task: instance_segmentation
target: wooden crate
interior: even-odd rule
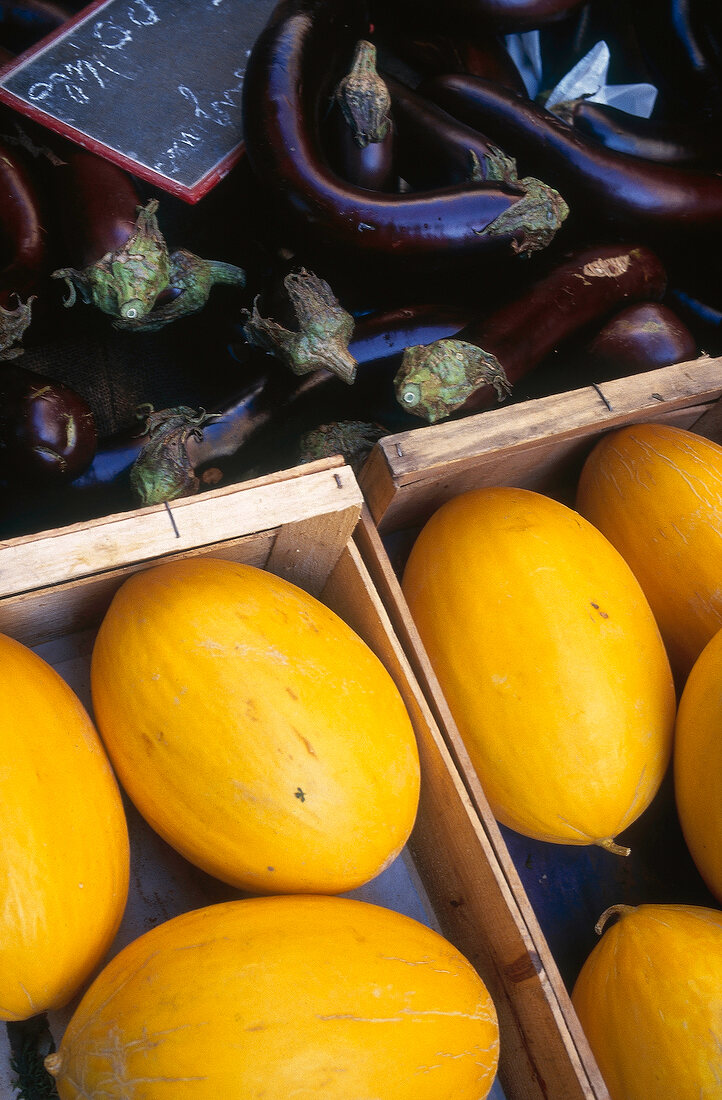
[[[716,906],[694,867],[679,830],[669,781],[651,807],[626,834],[633,846],[632,858],[621,865],[603,861],[608,853],[526,840],[496,823],[405,603],[399,580],[411,546],[425,520],[445,501],[471,488],[490,485],[509,485],[537,490],[572,505],[577,480],[585,457],[601,434],[628,423],[651,419],[687,428],[722,442],[722,361],[704,357],[689,363],[488,412],[459,421],[424,427],[384,438],[376,446],[358,477],[375,527],[364,527],[361,535],[373,545],[365,554],[372,576],[457,767],[556,996],[570,1033],[579,1044],[579,1057],[589,1070],[586,1041],[568,995],[579,966],[596,940],[592,925],[608,904],[621,901],[680,901]],[[589,923],[575,941],[579,916]],[[666,888],[665,897],[654,892]]]
[[[570,500],[584,459],[599,434],[634,420],[659,420],[682,427],[692,427],[722,394],[722,359],[703,356],[696,360],[515,405],[500,407],[456,421],[449,421],[388,436],[378,442],[358,478],[375,522],[383,534],[419,526],[446,499],[465,490],[485,485],[513,485],[551,492],[561,499]]]
[[[422,767],[422,789],[417,823],[404,853],[378,879],[352,895],[402,910],[438,928],[471,960],[488,985],[497,1006],[501,1028],[501,1068],[492,1095],[496,1100],[602,1100],[608,1096],[588,1050],[570,1029],[503,868],[499,864],[476,809],[451,760],[450,754],[370,575],[389,570],[353,473],[339,460],[332,459],[207,494],[0,544],[0,629],[31,646],[54,665],[89,705],[88,667],[96,629],[116,589],[128,575],[152,563],[188,555],[213,555],[261,566],[302,586],[331,606],[366,640],[385,664],[403,695],[417,735]],[[153,833],[128,804],[132,854],[131,897],[113,952],[153,924],[188,909],[238,894],[189,865]],[[51,1031],[58,1039],[75,1003],[61,1013],[50,1013]]]

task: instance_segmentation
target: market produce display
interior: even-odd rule
[[[613,1100],[717,1096],[720,1068],[721,1017],[719,968],[722,921],[719,853],[722,847],[720,721],[722,631],[715,610],[716,584],[706,584],[707,570],[722,546],[715,497],[719,446],[690,431],[651,421],[604,433],[583,463],[577,496],[581,513],[530,489],[481,488],[454,495],[436,510],[415,536],[402,576],[403,591],[422,642],[494,816],[510,831],[512,851],[527,852],[533,896],[541,899],[552,876],[563,906],[565,889],[590,890],[584,876],[595,872],[604,890],[640,900],[611,905],[596,925],[602,940],[568,976],[573,1002]],[[649,814],[647,854],[670,841],[676,825],[700,878],[696,889],[687,875],[676,879],[677,862],[667,851],[662,888],[653,866],[638,861],[630,875],[596,864],[574,868],[549,846],[603,844],[615,858],[630,856],[631,821]],[[619,796],[627,815],[617,842],[601,841],[600,816]],[[549,845],[547,860],[539,859],[539,848],[514,843],[512,831]],[[676,673],[678,698],[676,703],[667,649]],[[689,891],[710,905],[687,902]],[[607,766],[621,770],[607,781]]]
[[[619,80],[644,82],[657,73],[641,20],[607,2],[451,5],[440,15],[402,0],[384,6],[317,0],[286,0],[278,5],[248,58],[243,94],[245,152],[229,177],[192,208],[3,108],[1,134],[10,155],[2,161],[13,203],[2,208],[12,252],[3,275],[7,354],[26,356],[23,364],[78,392],[94,414],[99,457],[87,456],[60,496],[36,481],[27,488],[0,461],[6,534],[16,534],[183,495],[300,461],[304,434],[345,420],[363,424],[361,439],[440,419],[465,416],[491,404],[570,386],[659,365],[660,344],[644,319],[631,314],[635,354],[597,368],[580,353],[616,314],[634,302],[658,305],[680,337],[665,347],[665,360],[718,348],[714,280],[700,275],[715,270],[714,239],[722,208],[708,119],[693,131],[706,154],[683,155],[671,148],[619,147],[581,122],[581,114],[608,109],[583,97],[550,111],[544,97],[597,39],[605,39]],[[488,355],[470,365],[455,344],[417,365],[415,341],[380,359],[370,386],[353,351],[357,333],[390,313],[418,311],[468,311],[465,345],[489,337]],[[5,14],[8,57],[82,7],[72,4]],[[130,468],[149,437],[148,413],[185,421],[169,439],[171,473],[163,469],[166,446],[153,446],[144,461],[161,467],[150,493]],[[538,35],[541,63],[536,95],[513,59],[511,40],[527,32]],[[680,126],[669,102],[670,73],[651,119],[627,115],[628,125]],[[716,20],[699,14],[694,21],[710,73],[716,64]],[[299,306],[298,279],[324,289]],[[344,345],[334,344],[324,311],[337,317]],[[339,373],[351,392],[329,383],[328,374]],[[304,384],[286,376],[302,369],[310,375]],[[574,278],[577,261],[595,278]],[[106,377],[90,367],[97,352]]]
[[[722,351],[720,116],[722,21],[711,4],[672,0],[625,9],[613,0],[450,0],[441,11],[427,0],[280,0],[247,60],[243,84],[244,149],[230,174],[193,207],[0,107],[0,539],[169,502],[337,452],[358,470],[379,437]],[[492,1087],[504,1039],[490,995],[473,966],[442,936],[393,911],[332,896],[368,883],[394,862],[411,835],[424,777],[408,711],[390,675],[360,637],[317,599],[256,566],[183,555],[126,579],[103,620],[92,655],[93,721],[47,665],[17,642],[0,636],[0,673],[7,677],[6,868],[12,887],[1,944],[4,1019],[39,1021],[88,986],[57,1049],[20,1074],[18,1087],[61,1096],[166,1096],[287,1096],[300,1087],[312,1095],[481,1100]],[[631,865],[625,832],[652,813],[673,777],[678,823],[701,882],[722,905],[719,727],[719,446],[682,429],[648,422],[608,434],[586,458],[574,510],[544,494],[502,486],[464,493],[437,511],[417,537],[403,574],[403,592],[492,811],[504,829],[562,850],[591,848],[618,868]],[[613,1100],[713,1100],[720,1085],[720,910],[662,900],[603,914],[599,943],[568,988]],[[128,884],[127,826],[112,770],[145,821],[190,864],[235,889],[265,896],[207,906],[160,924],[100,968],[123,914]],[[650,117],[629,114],[587,91],[555,103],[551,91],[603,39],[610,51],[609,83],[655,87]],[[0,61],[7,62],[84,6],[23,0],[0,6]]]

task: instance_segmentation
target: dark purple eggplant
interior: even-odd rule
[[[0,279],[0,360],[8,360],[22,354],[22,342],[29,327],[33,335],[44,332],[50,315],[46,291],[50,264],[44,197],[33,172],[33,167],[23,151],[0,142]]]
[[[0,271],[0,305],[6,309],[11,308],[14,296],[25,299],[32,293],[36,293],[48,265],[48,253],[41,194],[26,158],[22,151],[0,143],[0,231],[2,235],[2,267]]]
[[[0,369],[0,480],[5,488],[16,494],[64,485],[74,480],[89,466],[97,447],[97,435],[92,411],[82,397],[68,386],[13,364],[5,363]]]
[[[609,105],[579,99],[572,107],[569,113],[570,122],[578,133],[602,144],[607,149],[663,164],[705,168],[714,170],[722,166],[722,140],[716,127],[695,125],[689,122],[635,116]]]
[[[526,196],[505,184],[473,183],[428,192],[387,196],[346,185],[326,167],[319,144],[318,129],[319,87],[335,49],[364,36],[364,21],[355,4],[336,0],[282,0],[252,49],[245,75],[243,97],[244,133],[250,163],[261,184],[275,200],[296,237],[347,254],[350,265],[359,257],[372,257],[386,266],[427,264],[435,270],[469,259],[515,251],[529,252],[549,244],[567,211],[562,199],[543,185],[529,184]],[[520,229],[517,220],[529,201],[534,205],[530,220]]]
[[[632,303],[616,313],[579,352],[577,357],[581,368],[598,382],[634,374],[638,374],[696,358],[698,351],[697,341],[689,328],[669,306],[661,301]]]
[[[429,423],[450,415],[463,416],[491,405],[558,348],[592,324],[599,324],[624,303],[662,298],[666,285],[666,274],[658,257],[645,246],[624,247],[610,243],[575,253],[532,283],[526,290],[491,313],[482,312],[452,340],[443,340],[431,346],[407,349],[395,383],[400,404]]]
[[[391,109],[391,98],[386,84],[376,69],[376,45],[366,40],[359,40],[350,69],[336,87],[323,128],[325,149],[330,165],[345,182],[370,190],[392,192],[399,190],[395,164],[395,129]]]
[[[710,247],[722,230],[722,175],[644,161],[608,149],[579,134],[542,107],[479,78],[451,74],[425,83],[422,91],[451,114],[485,134],[518,161],[521,170],[542,176],[566,196],[578,227],[598,226],[653,244],[694,241]]]
[[[400,176],[414,189],[430,188],[461,183],[470,179],[487,179],[494,173],[490,166],[498,164],[498,149],[477,131],[454,118],[427,98],[391,77],[385,77],[391,94],[397,133],[397,159]]]
[[[246,378],[242,386],[225,401],[212,405],[217,418],[204,425],[201,439],[188,439],[188,452],[195,469],[209,467],[241,452],[266,432],[273,434],[275,450],[282,448],[286,426],[292,421],[308,429],[327,419],[350,417],[380,421],[390,430],[413,425],[413,419],[400,409],[394,398],[393,377],[405,348],[411,344],[424,343],[455,335],[471,317],[468,307],[426,303],[368,315],[358,321],[349,347],[358,364],[356,380],[351,387],[327,370],[299,377],[282,367],[274,358],[245,343],[239,330],[237,344],[231,348]],[[101,442],[89,468],[69,487],[68,510],[96,506],[107,511],[109,499],[114,499],[117,507],[132,506],[128,481],[129,470],[147,439],[140,423]]]
[[[69,144],[57,146],[60,162],[49,168],[50,178],[55,193],[58,218],[58,252],[62,249],[63,265],[82,269],[98,261],[101,257],[122,247],[134,231],[140,197],[131,176],[127,172],[102,157]]]
[[[656,108],[663,117],[677,117],[694,122],[699,117],[715,121],[722,120],[722,70],[711,53],[701,26],[707,0],[636,0],[629,7],[630,16],[636,28],[639,45],[659,90],[659,102]]]

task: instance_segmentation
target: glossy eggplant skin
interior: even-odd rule
[[[17,296],[25,301],[30,295],[37,292],[49,265],[45,215],[40,188],[22,151],[0,142],[0,230],[3,240],[4,250],[0,272],[0,306],[6,309],[15,308]]]
[[[362,146],[355,141],[351,128],[338,105],[333,103],[323,127],[323,143],[330,165],[341,178],[353,186],[373,191],[393,193],[398,190],[398,179],[396,169],[396,134],[393,120],[389,119],[389,127],[382,140],[369,142]]]
[[[326,166],[319,144],[317,118],[319,81],[325,72],[334,45],[352,43],[364,36],[363,13],[355,2],[336,0],[282,0],[253,47],[246,71],[243,96],[244,133],[249,161],[257,178],[272,197],[295,237],[344,253],[352,265],[357,257],[369,257],[388,265],[417,265],[425,262],[435,268],[484,255],[505,253],[511,246],[514,234],[487,235],[485,230],[519,201],[520,193],[502,184],[471,183],[451,188],[393,196],[381,195],[347,185]]]
[[[639,160],[608,149],[579,134],[542,107],[479,78],[453,74],[425,82],[421,91],[450,113],[485,134],[519,162],[520,174],[535,174],[562,192],[570,206],[570,220],[587,225],[595,218],[609,235],[610,230],[652,243],[699,240],[706,242],[722,233],[722,175]]]
[[[419,303],[371,314],[358,321],[349,347],[358,364],[357,378],[351,387],[326,370],[298,378],[269,355],[242,342],[235,354],[243,370],[243,385],[223,402],[212,407],[217,418],[203,427],[202,439],[188,441],[188,453],[195,467],[211,465],[244,450],[266,431],[272,433],[276,450],[289,423],[313,428],[326,419],[337,419],[343,416],[380,421],[394,431],[397,425],[415,426],[415,421],[397,406],[393,391],[393,376],[405,348],[411,344],[424,343],[454,335],[472,319],[470,306],[429,303]],[[128,471],[148,437],[136,428],[130,428],[100,442],[91,464],[69,487],[68,507],[107,506],[107,492],[116,493],[121,504],[126,496],[129,508]]]
[[[124,245],[134,230],[137,208],[141,200],[131,175],[102,157],[69,144],[58,148],[60,163],[49,168],[49,182],[55,193],[58,224],[58,250],[62,249],[62,266],[71,266],[82,269],[100,260],[106,253],[115,251]]]
[[[431,188],[469,181],[476,166],[482,179],[487,178],[488,168],[487,158],[495,147],[482,134],[454,118],[427,98],[392,77],[385,77],[391,95],[397,132],[397,162],[400,175],[415,189]]]
[[[689,328],[670,306],[660,301],[646,301],[627,305],[608,320],[580,352],[578,357],[583,371],[591,371],[596,382],[645,372],[694,359],[698,353],[697,341]]]
[[[482,314],[458,334],[458,339],[478,346],[496,356],[512,386],[545,360],[550,354],[590,325],[601,325],[615,309],[635,301],[661,299],[666,289],[666,272],[657,255],[644,245],[626,246],[604,244],[576,252],[538,278],[521,294],[488,315]],[[454,415],[461,416],[493,405],[498,400],[493,385],[486,385],[474,393]]]
[[[91,462],[97,445],[97,435],[92,411],[83,398],[70,387],[12,363],[5,363],[0,370],[0,485],[13,492],[21,493],[26,490],[47,489],[69,483],[81,474]]]
[[[716,128],[709,126],[701,127],[685,122],[635,116],[610,105],[581,100],[575,103],[571,112],[571,122],[577,133],[600,143],[610,150],[665,164],[687,167],[701,167],[714,170],[722,166],[722,141]]]

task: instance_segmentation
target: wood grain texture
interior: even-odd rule
[[[360,513],[362,498],[358,485],[349,467],[321,463],[319,468],[309,469],[301,478],[292,471],[286,478],[263,478],[172,502],[108,516],[97,520],[0,542],[0,598],[32,589],[39,589],[135,563],[147,562],[241,536],[309,521],[318,525],[324,517],[336,517],[325,529],[323,556],[330,569],[334,553],[340,553]],[[295,572],[300,573],[298,563],[305,543],[299,538]],[[294,571],[288,563],[287,572]]]
[[[703,356],[694,361],[493,410],[388,436],[378,442],[358,478],[374,519],[382,533],[419,525],[446,499],[468,489],[486,485],[515,485],[549,492],[560,499],[567,500],[589,449],[602,433],[636,420],[657,420],[688,428],[722,395],[722,360]]]

